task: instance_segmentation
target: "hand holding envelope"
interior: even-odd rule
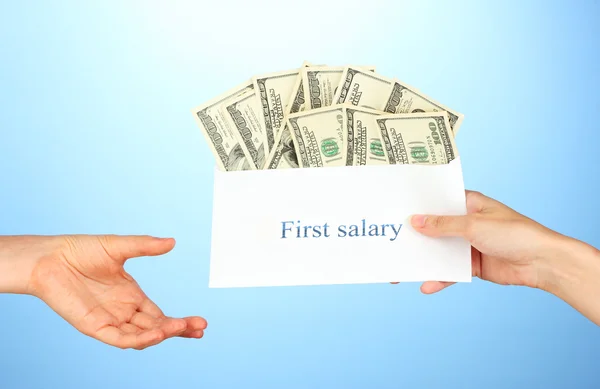
[[[214,192],[210,287],[304,285],[436,280],[469,282],[471,278],[470,246],[463,238],[434,240],[417,234],[407,223],[407,218],[414,213],[460,214],[466,213],[461,163],[454,138],[464,118],[462,114],[446,107],[404,82],[378,74],[372,66],[331,67],[304,62],[301,68],[255,76],[194,109],[194,116],[216,158]]]

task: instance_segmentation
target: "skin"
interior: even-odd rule
[[[124,349],[130,348],[140,350],[157,344],[171,337],[202,338],[207,325],[206,320],[196,316],[180,318],[167,317],[144,293],[134,279],[124,269],[125,261],[134,257],[162,255],[172,250],[176,241],[172,239],[164,239],[147,236],[81,235],[63,236],[16,236],[0,237],[0,293],[28,294],[38,297],[80,332],[107,344]]]
[[[411,216],[411,224],[415,230],[427,236],[438,238],[443,237],[462,237],[471,243],[473,276],[491,282],[502,285],[513,285],[537,288],[553,294],[569,304],[596,324],[600,325],[600,284],[600,251],[583,242],[560,234],[547,228],[501,203],[478,192],[466,191],[467,215],[458,216],[416,215]],[[426,294],[437,293],[454,283],[429,281],[422,284],[421,291]]]

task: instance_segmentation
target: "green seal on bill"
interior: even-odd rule
[[[425,143],[421,142],[411,142],[407,145],[410,149],[410,153],[411,157],[419,163],[427,162],[429,156]]]
[[[339,152],[339,146],[335,138],[327,138],[321,141],[321,150],[324,156],[329,157],[336,156]]]
[[[384,156],[384,152],[381,140],[374,138],[372,138],[370,144],[370,153],[376,156]]]

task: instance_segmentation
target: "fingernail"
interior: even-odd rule
[[[154,238],[157,242],[161,242],[174,241],[174,238],[168,237],[156,237]]]
[[[420,228],[424,227],[426,222],[427,216],[423,215],[413,215],[411,219],[411,224],[415,227]]]

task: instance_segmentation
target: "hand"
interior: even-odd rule
[[[34,262],[27,292],[38,297],[47,303],[51,308],[82,333],[108,344],[121,348],[143,349],[175,336],[190,338],[201,338],[207,325],[206,321],[200,317],[173,318],[166,316],[144,293],[136,282],[124,269],[124,264],[127,259],[135,257],[162,255],[173,249],[175,243],[173,239],[162,239],[145,236],[95,236],[79,235],[48,238],[54,241],[51,254],[41,256]]]
[[[548,259],[562,252],[561,247],[567,238],[522,215],[501,203],[477,192],[466,191],[467,215],[461,216],[438,216],[416,215],[411,218],[411,224],[416,231],[431,237],[453,236],[462,237],[472,244],[472,262],[473,276],[502,285],[516,285],[543,288],[551,276],[551,271],[547,265]],[[449,282],[428,281],[421,286],[421,291],[427,294],[436,293],[453,284]]]

